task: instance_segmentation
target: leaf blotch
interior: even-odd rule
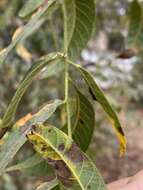
[[[84,160],[85,158],[84,154],[83,154],[75,143],[73,143],[71,147],[67,152],[68,153],[66,153],[68,158],[73,162],[80,162]]]
[[[58,148],[60,151],[64,151],[65,147],[65,145],[64,144],[60,144]]]

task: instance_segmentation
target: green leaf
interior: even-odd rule
[[[37,186],[36,190],[51,190],[52,189],[58,185],[58,180],[56,179],[53,180],[48,182],[46,182],[42,184],[38,187]]]
[[[22,161],[22,162],[15,165],[11,166],[5,170],[8,172],[18,170],[22,170],[27,169],[33,167],[38,164],[42,162],[44,160],[37,154],[35,154],[35,155],[31,157],[26,160]]]
[[[27,138],[25,137],[28,131],[31,130],[31,126],[37,123],[44,123],[55,111],[57,107],[63,103],[63,101],[59,100],[55,100],[54,102],[45,106],[35,114],[31,115],[32,114],[28,114],[23,118],[16,122],[15,126],[13,127],[12,132],[10,132],[7,134],[8,136],[0,147],[0,175],[2,174],[7,166],[13,158],[20,148],[24,145],[27,140]]]
[[[53,169],[52,170],[51,166],[48,165],[46,161],[42,161],[44,162],[41,162],[38,164],[32,167],[30,167],[26,169],[22,169],[22,173],[27,176],[31,177],[32,176],[40,178],[44,178],[46,175],[46,177],[51,179],[52,176],[52,178],[56,176],[55,175]]]
[[[27,135],[27,136],[29,140],[34,146],[35,150],[45,159],[47,159],[48,162],[50,158],[46,156],[49,148],[50,147],[54,150],[57,155],[62,159],[51,163],[56,164],[56,169],[58,176],[64,176],[66,180],[70,180],[72,179],[76,181],[78,185],[78,189],[86,190],[90,187],[90,190],[95,190],[96,188],[99,190],[105,190],[106,188],[104,184],[103,180],[95,166],[92,162],[77,146],[67,135],[57,128],[52,126],[49,126],[37,125],[32,132]],[[71,183],[69,189],[74,190],[75,190],[75,186],[74,184],[74,188]],[[71,146],[68,150],[67,148],[67,142],[70,142]],[[62,166],[62,171],[61,169]]]
[[[0,65],[4,62],[8,55],[13,49],[17,44],[23,41],[34,32],[42,25],[46,18],[47,17],[43,18],[43,16],[46,12],[48,8],[51,8],[51,6],[54,6],[56,2],[54,1],[56,0],[52,0],[47,4],[46,5],[46,6],[36,13],[31,19],[23,28],[24,29],[20,31],[22,32],[19,32],[17,36],[16,36],[8,47],[4,49],[0,52]]]
[[[28,121],[29,125],[37,124],[41,124],[43,123],[56,111],[57,107],[58,107],[64,103],[64,101],[60,100],[56,99],[58,100],[55,100],[50,104],[45,105],[42,109],[32,116],[32,118]]]
[[[78,96],[77,104],[78,104],[77,108],[78,110],[76,114],[76,118],[75,121],[77,121],[77,122],[73,130],[73,138],[80,148],[85,152],[87,150],[92,138],[95,124],[95,115],[94,110],[91,104],[85,96],[77,89],[76,88]]]
[[[26,74],[24,78],[20,84],[17,90],[8,107],[5,114],[4,115],[1,126],[3,128],[11,126],[14,120],[15,114],[19,103],[21,99],[25,92],[32,82],[37,74],[47,65],[51,63],[53,63],[54,60],[57,59],[57,54],[50,54],[48,55],[43,57],[36,62],[30,69]]]
[[[94,0],[71,0],[69,3],[69,0],[64,0],[63,3],[64,24],[64,33],[65,31],[64,38],[64,42],[65,50],[68,49],[68,54],[70,58],[70,59],[74,59],[74,60],[79,57],[80,54],[82,49],[86,47],[87,43],[91,36],[95,20],[95,7]]]
[[[42,74],[43,75],[39,78],[42,80],[42,79],[46,79],[52,76],[58,75],[56,74],[62,72],[65,68],[65,63],[64,62],[60,60],[61,61],[57,60],[53,63],[55,64],[51,64],[47,66]]]
[[[27,140],[25,136],[25,134],[21,133],[21,131],[17,129],[19,128],[15,128],[12,130],[13,131],[9,133],[7,138],[3,140],[5,141],[3,143],[0,147],[0,175],[2,175],[5,170],[5,169],[7,166],[11,161],[15,155],[18,151],[23,145]]]
[[[104,93],[97,84],[94,79],[90,73],[80,66],[75,64],[73,64],[81,73],[85,81],[92,93],[96,99],[100,104],[108,116],[111,122],[112,123],[118,138],[120,143],[120,153],[121,155],[125,153],[126,149],[126,139],[122,128],[119,120],[115,110],[113,109],[108,100],[104,94]]]
[[[129,15],[130,24],[129,25],[128,42],[128,43],[130,47],[134,47],[138,48],[138,45],[142,45],[143,37],[143,8],[141,4],[138,0],[133,0],[133,1],[130,6]]]
[[[27,0],[29,1],[25,2],[24,6],[22,8],[19,13],[20,18],[21,17],[25,17],[31,14],[32,13],[38,8],[42,5],[44,4],[45,0]]]

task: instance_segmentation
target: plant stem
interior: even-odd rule
[[[70,112],[69,97],[69,65],[67,61],[67,57],[65,59],[66,68],[65,66],[65,99],[66,107],[67,119],[68,131],[68,135],[71,139],[72,137],[71,121],[70,114],[71,116]],[[64,20],[64,52],[67,56],[68,55],[68,38],[67,23],[67,11],[65,5],[65,3],[62,3],[63,12]],[[70,145],[69,142],[68,145]]]
[[[72,137],[71,122],[70,116],[70,112],[69,97],[69,73],[68,69],[69,71],[69,66],[67,62],[65,61],[66,66],[65,69],[65,101],[66,105],[67,119],[68,131],[68,135],[71,139]]]

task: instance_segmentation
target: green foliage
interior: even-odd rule
[[[21,170],[19,171],[26,169],[31,168],[35,166],[36,166],[43,161],[39,155],[37,154],[35,154],[35,155],[31,157],[26,160],[25,160],[22,162],[12,166],[6,169],[8,170],[5,171],[9,172],[12,171]]]
[[[20,11],[19,14],[20,17],[25,17],[30,15],[31,14],[37,9],[44,4],[44,0],[43,1],[41,0],[28,0]]]
[[[65,42],[68,49],[68,53],[70,58],[74,60],[79,57],[81,51],[86,45],[92,33],[95,20],[95,13],[94,4],[94,0],[89,0],[87,4],[87,1],[85,0],[72,0],[69,5],[69,1],[68,0],[64,0],[63,7],[64,13],[65,27],[64,25],[65,38]]]
[[[59,169],[57,168],[57,172],[59,177],[63,177],[63,181],[65,180],[73,181],[72,183],[71,181],[71,185],[70,189],[76,189],[80,188],[83,190],[88,188],[93,189],[100,187],[101,190],[105,188],[104,184],[96,168],[92,162],[90,160],[74,143],[67,135],[57,128],[53,126],[46,126],[46,127],[42,125],[43,126],[37,126],[35,130],[28,134],[28,138],[32,144],[33,144],[35,149],[43,158],[48,160],[49,158],[45,152],[51,147],[59,156],[60,157],[58,161],[57,160],[57,167],[58,165],[59,163]],[[62,160],[68,166],[69,170],[65,168],[65,172],[61,171],[60,167],[60,163],[62,166]],[[68,148],[67,147],[67,142],[70,141],[72,147]],[[78,183],[74,182],[75,179]],[[64,166],[63,169],[64,171]]]
[[[27,140],[26,137],[27,132],[32,129],[30,127],[38,123],[40,124],[45,122],[45,121],[49,119],[49,118],[55,111],[57,107],[63,103],[63,101],[57,100],[54,101],[54,102],[45,106],[36,113],[34,114],[28,114],[23,118],[16,122],[15,126],[13,126],[12,131],[12,133],[11,131],[5,139],[4,137],[4,141],[2,144],[0,154],[0,161],[1,159],[0,168],[0,174],[2,174],[11,160],[22,146],[24,145]],[[24,124],[24,128],[23,126]],[[12,145],[14,146],[11,146]]]
[[[88,87],[93,98],[98,101],[109,117],[115,129],[120,142],[120,150],[122,154],[125,152],[126,144],[124,133],[116,113],[107,99],[103,91],[99,88],[91,74],[82,67],[72,62],[77,60],[81,52],[86,46],[91,36],[94,27],[95,19],[95,9],[94,0],[67,0],[61,1],[51,0],[45,1],[41,0],[37,1],[29,0],[20,11],[20,16],[25,17],[29,16],[30,19],[28,23],[16,31],[12,41],[0,54],[0,64],[3,66],[8,56],[14,48],[20,45],[25,50],[20,52],[22,58],[26,57],[23,51],[27,51],[22,42],[27,40],[35,31],[40,30],[41,25],[47,21],[53,14],[63,14],[64,23],[63,30],[64,34],[63,45],[65,47],[60,47],[59,52],[49,53],[37,59],[28,70],[21,81],[0,122],[0,134],[2,142],[0,146],[0,175],[3,176],[7,172],[18,170],[22,171],[35,168],[42,164],[44,157],[47,166],[52,166],[54,180],[44,183],[37,187],[37,190],[52,189],[80,189],[84,190],[89,189],[93,190],[96,188],[99,190],[105,190],[106,188],[102,178],[95,166],[85,153],[90,144],[94,130],[95,122],[95,116],[94,109],[90,101],[76,86],[75,81],[71,84],[77,94],[72,97],[77,104],[73,111],[70,99],[70,83],[71,81],[70,70],[72,66],[82,73],[80,77],[84,79]],[[41,108],[35,113],[30,113],[16,122],[16,114],[21,100],[35,78],[36,84],[52,76],[55,76],[60,73],[62,89],[64,98],[56,98],[50,103]],[[24,146],[27,141],[33,144],[33,151],[39,153],[15,165],[8,167],[20,149]],[[66,130],[62,127],[62,122],[58,115],[62,116],[62,109],[65,108]],[[50,125],[52,116],[53,126]],[[64,77],[64,86],[62,80]],[[45,85],[41,92],[47,86]],[[54,124],[58,121],[58,125]],[[45,70],[43,75],[43,68]]]
[[[94,110],[91,104],[88,100],[80,91],[76,89],[77,91],[77,103],[76,101],[77,107],[77,111],[75,115],[74,122],[75,120],[75,126],[73,128],[73,138],[80,148],[85,152],[88,148],[90,144],[92,137],[94,129],[95,123],[95,115]]]
[[[128,40],[129,46],[138,48],[142,46],[143,34],[142,35],[143,31],[143,8],[141,4],[141,3],[138,2],[138,0],[134,0],[131,4],[130,6],[129,15],[130,22],[129,29]]]
[[[126,149],[126,140],[120,123],[118,117],[116,113],[110,104],[108,100],[105,96],[101,89],[99,88],[94,79],[90,74],[90,73],[78,65],[79,66],[72,64],[77,68],[78,68],[82,75],[85,81],[92,93],[94,97],[101,105],[111,121],[119,139],[120,145],[120,153],[121,155],[125,153]]]
[[[46,16],[45,19],[43,16],[49,7],[51,10],[51,6],[55,5],[55,1],[54,0],[50,2],[51,3],[45,4],[45,5],[41,10],[36,12],[36,13],[31,19],[22,29],[12,41],[12,43],[6,48],[0,52],[0,58],[1,56],[0,65],[5,61],[5,60],[7,56],[13,49],[16,45],[25,39],[41,26],[45,20],[46,18],[47,20]]]

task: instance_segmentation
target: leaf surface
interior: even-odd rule
[[[0,147],[0,175],[2,175],[5,170],[5,169],[7,166],[11,161],[15,155],[18,151],[23,145],[27,140],[25,136],[25,134],[21,133],[21,131],[16,128],[15,127],[12,131],[12,132],[9,133],[7,138],[3,140],[5,141],[3,143]]]
[[[46,3],[46,6],[36,13],[31,19],[23,28],[16,37],[10,44],[7,48],[3,49],[0,53],[0,65],[3,64],[8,55],[13,49],[17,44],[23,41],[35,31],[42,25],[45,20],[46,16],[45,19],[43,16],[47,10],[49,7],[50,9],[50,7],[55,5],[55,0],[51,0],[47,5]]]
[[[79,104],[79,109],[76,114],[76,118],[77,122],[73,130],[73,138],[80,148],[85,152],[87,150],[92,138],[93,133],[95,124],[95,119],[94,110],[91,104],[85,96],[78,90],[77,91],[78,97],[77,104]]]
[[[136,48],[140,48],[137,46],[141,46],[142,45],[143,37],[143,8],[141,4],[138,0],[133,0],[133,1],[130,6],[129,14],[129,18],[130,22],[129,27],[128,40],[128,45],[131,47]]]
[[[49,160],[49,157],[46,156],[46,152],[49,147],[50,146],[61,159],[62,160],[55,163],[57,164],[56,168],[59,175],[66,176],[66,180],[69,179],[73,179],[77,181],[76,186],[78,186],[78,189],[86,190],[89,188],[92,190],[104,190],[106,189],[103,180],[95,166],[92,162],[77,146],[67,135],[57,128],[52,126],[48,126],[38,125],[35,129],[28,134],[28,138],[30,142],[34,145],[35,150],[45,159]],[[68,150],[66,146],[69,141],[71,142],[71,146]],[[72,183],[68,189],[72,189],[71,190],[75,189],[75,182],[73,187],[72,188]],[[59,166],[62,166],[63,170],[59,168],[62,168]],[[68,169],[65,170],[66,166]],[[64,168],[64,164],[65,162],[65,166]],[[70,171],[69,173],[68,168]]]
[[[24,5],[20,11],[19,14],[20,17],[25,17],[29,15],[42,5],[45,1],[46,0],[28,0]]]
[[[21,99],[25,92],[32,82],[37,74],[47,65],[51,63],[57,58],[57,54],[50,54],[48,55],[43,57],[34,64],[26,74],[24,78],[20,84],[18,88],[9,105],[4,115],[1,126],[3,128],[11,126],[12,122],[13,123],[16,111],[19,103]]]
[[[120,154],[123,155],[125,153],[126,149],[126,139],[121,125],[115,110],[113,109],[108,100],[104,94],[104,93],[97,84],[95,80],[90,73],[80,66],[75,64],[74,65],[81,73],[85,81],[92,93],[96,99],[100,104],[109,118],[112,124],[113,128],[114,128],[120,143]]]
[[[58,180],[56,179],[53,180],[48,182],[46,182],[42,184],[38,187],[37,186],[36,190],[51,190],[52,189],[58,185]]]
[[[23,161],[22,162],[15,165],[11,166],[5,170],[8,172],[18,170],[22,170],[27,169],[33,167],[38,164],[42,162],[44,160],[37,154],[35,154],[35,155]]]
[[[0,147],[0,175],[2,174],[7,166],[11,161],[15,155],[19,150],[25,143],[27,140],[26,136],[27,132],[31,130],[31,126],[36,125],[34,124],[38,123],[40,124],[45,122],[55,111],[57,107],[63,103],[64,102],[60,100],[56,100],[52,102],[54,103],[48,104],[41,109],[35,114],[29,114],[18,121],[16,123],[12,130],[12,132],[9,132],[7,138],[2,141],[4,141],[2,145]]]
[[[79,57],[81,52],[86,46],[91,36],[95,20],[95,7],[94,0],[71,0],[69,4],[69,0],[64,0],[63,3],[64,3],[63,7],[64,17],[64,33],[65,31],[64,38],[64,46],[67,46],[64,48],[68,49],[68,55],[70,59],[74,59],[74,60]]]

